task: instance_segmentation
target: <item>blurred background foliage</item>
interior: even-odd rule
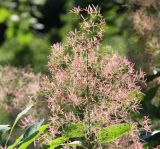
[[[46,70],[47,58],[49,54],[50,45],[56,42],[65,41],[66,36],[67,32],[74,28],[78,22],[78,18],[69,13],[73,6],[78,6],[85,7],[90,4],[98,5],[101,7],[102,13],[105,18],[107,23],[106,28],[106,34],[103,43],[105,45],[111,45],[112,48],[118,50],[121,54],[125,54],[126,45],[125,42],[126,30],[124,30],[126,24],[123,23],[127,16],[126,8],[121,5],[125,2],[121,1],[112,1],[114,0],[98,1],[94,0],[90,1],[71,0],[67,1],[63,0],[4,0],[6,1],[0,0],[0,32],[1,30],[0,39],[0,64],[3,65],[9,64],[10,65],[25,67],[23,66],[30,65],[36,71],[45,72]]]
[[[19,67],[23,67],[30,66],[36,72],[47,73],[47,64],[50,51],[50,47],[52,44],[60,41],[65,42],[67,32],[75,28],[79,19],[69,13],[73,6],[87,7],[90,4],[99,5],[101,8],[101,12],[106,21],[106,28],[105,26],[106,33],[102,45],[106,46],[124,56],[125,56],[134,63],[137,70],[141,69],[146,72],[147,86],[143,87],[145,94],[142,104],[144,108],[140,111],[142,115],[149,115],[155,128],[160,130],[160,71],[159,67],[160,63],[160,1],[158,0],[91,0],[0,0],[0,66],[9,65]]]

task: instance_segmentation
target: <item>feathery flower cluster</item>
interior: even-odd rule
[[[155,69],[159,68],[160,66],[159,60],[160,54],[160,5],[160,1],[158,0],[130,0],[128,2],[127,1],[131,16],[131,21],[135,30],[134,29],[134,33],[139,33],[139,40],[138,44],[139,44],[141,50],[138,52],[137,51],[135,56],[133,53],[133,51],[129,52],[131,53],[130,58],[134,60],[134,61],[138,60],[137,66],[142,66],[144,70],[149,76],[152,74],[156,76],[156,73],[153,73]],[[159,86],[160,81],[160,77],[157,76],[154,80],[148,80],[147,83],[147,88],[145,88],[145,93],[150,93],[155,87],[156,91],[155,94],[153,98],[149,97],[147,98],[151,98],[151,99],[147,101],[148,103],[152,104],[156,107],[160,107],[160,88],[156,88]]]
[[[159,28],[158,24],[159,22],[158,18],[160,17],[158,12],[160,4],[160,2],[156,0],[143,0],[145,1],[137,0],[129,0],[128,5],[129,6],[131,11],[133,12],[132,16],[133,22],[135,26],[136,29],[142,34],[146,34],[151,31],[153,32]],[[153,16],[152,11],[154,11],[155,12]]]
[[[137,112],[140,104],[139,96],[141,95],[140,88],[141,90],[140,83],[145,83],[144,78],[144,72],[137,73],[134,69],[132,63],[115,53],[108,55],[103,55],[99,53],[100,45],[104,32],[104,28],[105,22],[98,8],[93,6],[90,6],[84,9],[79,8],[74,8],[72,12],[80,14],[82,21],[79,26],[79,29],[68,33],[66,43],[64,44],[57,43],[52,46],[52,51],[48,64],[51,75],[50,81],[48,81],[48,87],[45,87],[45,91],[51,115],[50,119],[52,123],[50,130],[53,137],[61,133],[60,126],[74,122],[78,122],[81,121],[87,124],[89,119],[89,125],[92,126],[98,123],[103,127],[112,124],[116,124],[124,122],[135,124],[130,117],[130,112]],[[131,148],[135,148],[135,146],[142,146],[138,140],[138,134],[137,130],[135,130],[123,138],[118,140],[113,144],[124,149],[124,143]],[[96,134],[97,130],[90,130]],[[132,140],[132,144],[128,143]]]
[[[139,36],[141,40],[142,42],[143,40],[143,48],[144,52],[142,53],[148,57],[149,61],[147,61],[147,67],[150,67],[150,70],[147,71],[149,71],[156,67],[159,67],[159,65],[157,62],[159,56],[160,42],[160,25],[159,27],[160,19],[160,15],[159,11],[160,5],[160,1],[158,0],[130,0],[126,3],[128,4],[129,11],[131,15],[130,20],[130,22],[132,22],[134,30],[141,36]],[[145,62],[146,57],[143,57],[143,55],[141,56],[144,60]]]

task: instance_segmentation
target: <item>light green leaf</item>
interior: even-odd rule
[[[111,142],[119,138],[125,134],[126,133],[130,131],[133,127],[132,125],[125,123],[121,123],[123,124],[117,124],[109,126],[105,128],[101,128],[103,129],[99,130],[98,135],[98,142],[103,143]]]
[[[14,143],[15,144],[10,145],[7,149],[15,149],[15,148],[21,140],[23,137],[23,135],[22,135],[17,139],[16,140]]]
[[[30,126],[25,132],[22,139],[20,144],[21,144],[27,140],[31,137],[33,136],[31,135],[33,135],[39,131],[39,129],[44,121],[44,119],[42,119],[42,120]]]
[[[41,120],[41,121],[34,124],[27,129],[24,134],[19,137],[15,142],[15,143],[7,148],[8,149],[14,149],[14,147],[19,146],[24,142],[31,137],[33,136],[31,135],[34,135],[38,130],[42,124],[44,120]]]
[[[8,125],[0,125],[0,134],[2,134],[8,131],[9,129],[10,131],[10,126]]]
[[[48,125],[43,125],[38,129],[39,130],[34,133],[23,142],[18,148],[19,149],[26,149],[35,139],[45,131],[48,127]]]
[[[59,146],[63,143],[69,139],[70,138],[68,138],[64,136],[62,137],[60,137],[55,139],[51,141],[50,141],[48,145],[46,145],[47,147],[47,149],[54,149]]]
[[[33,105],[30,105],[20,113],[18,114],[16,119],[15,122],[16,122],[24,115],[31,109]]]
[[[48,149],[53,149],[61,145],[64,145],[61,143],[63,143],[68,140],[72,138],[83,137],[84,137],[86,132],[86,128],[84,124],[82,123],[74,123],[76,124],[72,124],[66,127],[64,131],[65,131],[64,134],[64,136],[57,138],[49,142],[50,143],[46,146],[49,146]]]
[[[135,98],[139,99],[143,101],[144,99],[144,93],[143,93],[139,91],[130,91],[129,95],[131,98]]]
[[[15,120],[13,125],[9,134],[6,142],[5,144],[6,146],[12,134],[13,130],[19,119],[29,111],[33,105],[29,105],[27,108],[17,115],[16,120]]]
[[[86,133],[86,128],[84,124],[80,122],[78,123],[72,124],[66,128],[65,132],[65,136],[69,138],[84,137]]]
[[[8,125],[0,125],[0,142],[2,138],[2,136],[3,134],[10,130],[10,126]]]
[[[68,146],[82,146],[82,142],[80,141],[73,141],[73,142],[65,144],[63,144],[61,145]]]
[[[0,8],[0,23],[2,23],[6,21],[10,14],[8,10],[4,8]]]

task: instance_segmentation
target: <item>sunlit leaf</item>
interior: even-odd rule
[[[7,145],[8,142],[12,134],[14,128],[17,123],[21,117],[27,113],[31,108],[33,105],[30,105],[20,113],[17,115],[16,120],[15,120],[10,132],[6,141],[5,145]]]
[[[82,142],[80,141],[73,141],[73,142],[65,144],[62,145],[66,146],[82,146]]]
[[[49,145],[48,143],[46,148],[49,149],[54,149],[59,146],[63,143],[69,139],[70,138],[68,138],[64,136],[65,137],[60,137],[53,140],[49,142]]]
[[[98,133],[98,140],[100,143],[104,143],[111,142],[119,138],[128,132],[132,129],[132,125],[124,123],[123,124],[119,124],[111,125],[105,128],[102,128]]]
[[[4,8],[0,8],[0,23],[1,23],[5,22],[10,14],[8,10]]]
[[[21,140],[23,137],[23,135],[22,135],[17,139],[16,140],[14,143],[15,144],[10,145],[7,149],[15,149],[15,148]]]
[[[65,136],[67,136],[69,138],[84,137],[86,132],[86,128],[84,124],[82,123],[74,123],[76,124],[72,124],[66,128],[65,132]]]
[[[24,115],[31,109],[33,105],[29,105],[28,107],[18,114],[16,120],[14,121],[17,121]]]
[[[43,118],[41,121],[34,124],[28,128],[25,132],[21,141],[22,144],[24,142],[31,137],[32,135],[38,131],[39,131],[39,129],[44,121]]]
[[[13,149],[18,145],[19,146],[31,137],[31,139],[33,135],[38,132],[38,131],[42,124],[44,120],[40,120],[42,121],[36,123],[32,125],[27,129],[23,135],[22,135],[17,139],[16,140],[14,143],[15,144],[13,144],[6,149]]]
[[[35,132],[24,140],[22,144],[17,148],[19,149],[25,149],[38,137],[48,128],[48,125],[43,125],[38,129],[39,130]]]
[[[48,146],[47,144],[48,148],[46,149],[53,149],[61,145],[64,145],[61,143],[63,143],[68,140],[72,138],[83,137],[84,137],[86,132],[86,128],[84,124],[82,123],[74,123],[76,124],[72,124],[70,125],[65,128],[64,136],[57,138],[49,142]]]
[[[0,134],[7,132],[9,129],[10,131],[10,126],[8,125],[0,125]]]
[[[8,125],[0,125],[0,141],[2,136],[2,135],[8,131],[10,130],[10,126]]]

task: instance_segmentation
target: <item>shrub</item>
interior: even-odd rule
[[[106,145],[110,148],[117,147],[122,148],[126,147],[135,148],[142,148],[138,135],[137,123],[131,119],[131,112],[137,112],[140,106],[140,97],[142,94],[140,91],[140,83],[145,83],[144,78],[144,73],[140,71],[139,73],[134,70],[132,63],[115,53],[110,52],[104,47],[102,53],[101,50],[100,43],[103,37],[105,21],[101,15],[98,7],[90,6],[84,9],[79,8],[75,8],[71,11],[80,15],[83,21],[79,24],[79,28],[68,33],[66,43],[62,44],[58,43],[52,46],[52,52],[49,61],[49,68],[51,75],[47,89],[45,91],[51,115],[50,119],[51,121],[50,131],[51,135],[50,138],[55,138],[60,135],[63,137],[52,141],[48,145],[52,148],[58,142],[62,143],[73,137],[66,137],[68,135],[65,132],[66,128],[70,128],[74,123],[74,127],[78,123],[82,124],[81,128],[77,129],[76,133],[84,127],[87,129],[83,137],[81,135],[74,138],[85,138],[85,141],[82,139],[85,147],[94,148],[105,147],[104,143],[108,142],[112,142]],[[115,126],[114,130],[118,131],[123,130],[123,125],[128,125],[130,132],[126,134],[121,138],[115,141],[115,138],[119,138],[120,136],[111,131],[112,137],[110,135],[110,131],[107,132],[109,136],[104,136],[106,130],[112,130],[112,126]],[[146,123],[145,129],[149,131],[148,123]],[[105,52],[111,54],[100,54]]]

